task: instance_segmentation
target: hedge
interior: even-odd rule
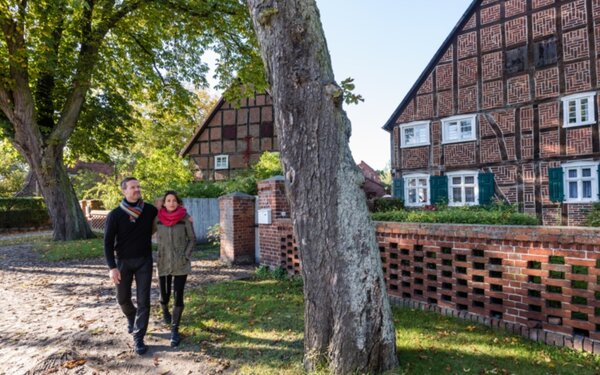
[[[39,198],[0,198],[0,228],[24,228],[45,226],[50,224],[49,216],[43,199]]]
[[[540,225],[539,221],[536,217],[526,214],[518,212],[514,209],[509,208],[467,207],[447,207],[439,210],[398,210],[383,212],[379,212],[372,214],[372,219],[376,221],[412,222],[431,223],[477,224],[500,225]]]

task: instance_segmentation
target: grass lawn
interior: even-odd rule
[[[301,282],[294,280],[280,280],[255,278],[250,280],[236,281],[207,286],[188,292],[183,320],[186,345],[199,344],[200,350],[222,361],[229,361],[236,374],[302,374],[303,328],[303,303]],[[398,353],[401,365],[393,374],[569,374],[575,375],[600,374],[600,357],[585,353],[543,345],[500,331],[493,331],[488,327],[432,313],[408,309],[394,308]]]

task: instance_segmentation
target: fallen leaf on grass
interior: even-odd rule
[[[155,367],[159,366],[160,359],[159,359],[158,355],[155,354],[153,357],[153,363]]]
[[[63,369],[64,368],[71,369],[84,365],[87,361],[84,359],[77,359],[75,360],[70,360],[62,364]]]

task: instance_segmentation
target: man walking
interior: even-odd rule
[[[111,211],[108,216],[105,227],[104,246],[105,257],[109,268],[109,276],[116,286],[117,298],[118,303],[128,320],[128,332],[133,334],[135,352],[140,355],[144,354],[148,349],[144,342],[144,337],[148,326],[150,307],[150,291],[152,275],[152,259],[151,236],[154,231],[153,224],[158,210],[152,205],[142,201],[140,183],[133,177],[127,177],[121,183],[121,189],[124,197],[119,206]],[[132,284],[134,277],[136,282],[137,309],[132,303]]]

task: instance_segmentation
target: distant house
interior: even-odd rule
[[[279,151],[279,142],[274,130],[272,100],[268,94],[256,94],[253,98],[243,99],[240,106],[236,107],[221,98],[206,120],[198,129],[188,143],[180,153],[181,156],[189,156],[197,167],[196,178],[207,180],[221,180],[234,176],[236,172],[245,169],[258,160],[261,154],[266,151]]]
[[[381,181],[378,173],[371,167],[363,161],[362,161],[357,165],[362,172],[364,177],[365,177],[365,181],[363,185],[363,189],[367,198],[368,199],[377,198],[381,197],[386,194],[385,188]]]
[[[455,206],[485,204],[496,198],[519,206],[522,211],[537,215],[546,225],[579,225],[592,204],[599,201],[600,134],[597,120],[598,116],[600,63],[600,2],[581,0],[475,0],[469,7],[406,96],[383,127],[391,136],[394,195],[403,198],[407,206],[421,206],[444,201]]]

